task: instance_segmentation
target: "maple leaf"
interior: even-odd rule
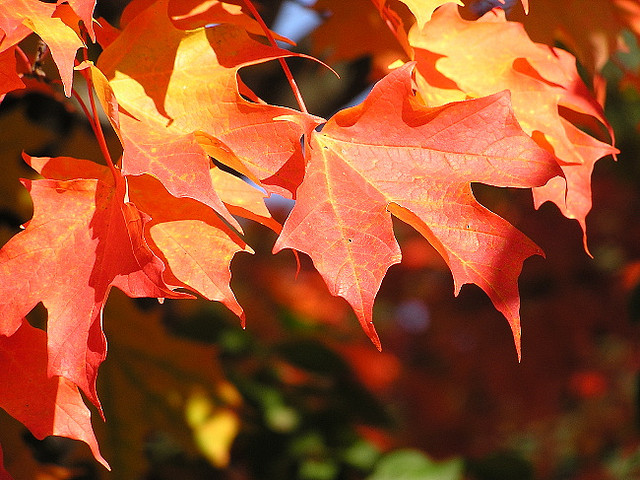
[[[24,318],[19,328],[10,336],[0,336],[0,363],[3,367],[0,371],[0,406],[27,427],[36,438],[41,439],[50,435],[63,436],[85,442],[90,448],[95,458],[109,470],[109,466],[100,453],[91,423],[91,413],[84,403],[77,387],[68,379],[58,376],[48,376],[47,371],[47,340],[45,332],[30,325]]]
[[[212,208],[233,226],[240,229],[238,222],[230,213],[215,190],[209,172],[210,160],[206,152],[198,143],[195,134],[176,135],[168,133],[166,127],[140,122],[126,115],[121,115],[119,119],[119,132],[123,142],[122,173],[127,176],[141,175],[147,173],[159,179],[171,194],[177,197],[188,197],[200,201]]]
[[[225,204],[231,213],[258,222],[279,234],[281,230],[281,225],[272,217],[270,212],[265,204],[265,195],[242,179],[236,176],[226,172],[219,168],[214,167],[210,169],[210,177],[221,199]]]
[[[96,5],[96,0],[57,0],[57,5],[59,6],[66,1],[69,5],[82,21],[89,34],[92,41],[95,42],[96,38],[94,27],[93,13]]]
[[[564,173],[564,178],[554,179],[549,187],[533,189],[537,206],[549,199],[555,203],[566,217],[578,219],[584,233],[584,243],[586,248],[586,215],[591,207],[590,175],[595,162],[603,156],[616,153],[617,149],[581,131],[561,114],[559,108],[563,107],[590,117],[604,125],[613,140],[613,133],[600,106],[579,77],[573,56],[566,51],[532,42],[520,23],[506,21],[502,9],[494,9],[475,22],[461,19],[455,4],[441,6],[422,30],[411,30],[409,40],[414,49],[417,65],[419,90],[429,105],[439,105],[455,100],[492,94],[508,88],[511,93],[514,112],[523,129],[555,155]]]
[[[387,0],[371,0],[378,10],[381,16],[394,33],[406,52],[410,53],[411,49],[406,40],[406,35],[414,21],[399,21],[398,12],[394,12],[393,9],[398,10],[397,3],[391,2]],[[415,19],[416,27],[421,30],[431,18],[434,11],[445,3],[454,3],[462,7],[466,5],[460,0],[397,0],[397,2],[404,4],[409,10]],[[522,4],[525,12],[528,12],[528,0],[522,0]],[[506,0],[495,0],[503,5]],[[480,3],[471,1],[471,3]],[[512,4],[515,0],[510,1]]]
[[[220,220],[210,207],[188,198],[176,198],[158,181],[147,175],[129,177],[127,188],[129,199],[138,209],[152,218],[144,223],[146,238],[154,252],[164,261],[166,268],[162,273],[164,281],[173,286],[183,286],[200,294],[209,300],[219,301],[240,317],[244,326],[244,314],[229,286],[231,276],[229,264],[237,251],[252,252],[251,248]],[[31,159],[43,174],[61,180],[67,180],[82,176],[109,180],[110,172],[106,167],[84,160],[74,159],[70,161],[60,157],[53,159]],[[271,218],[263,201],[261,207],[254,196],[253,202],[237,206],[238,211],[276,229],[280,225]],[[228,186],[222,189],[227,200],[237,202]],[[234,190],[248,193],[233,182]]]
[[[51,50],[51,54],[58,68],[62,82],[64,86],[64,91],[67,96],[71,95],[74,60],[77,50],[85,45],[71,27],[67,26],[62,20],[53,16],[57,6],[44,3],[37,0],[0,0],[0,28],[7,36],[16,35],[25,36],[32,31],[39,35]]]
[[[12,335],[20,326],[23,318],[37,303],[42,302],[48,311],[48,354],[47,371],[50,376],[62,376],[79,386],[95,406],[100,407],[95,385],[98,368],[106,356],[106,342],[101,329],[102,310],[111,286],[116,286],[132,297],[180,298],[185,295],[172,292],[162,279],[164,264],[149,248],[143,236],[144,225],[148,220],[133,204],[124,202],[124,188],[115,188],[111,179],[78,178],[71,180],[47,179],[23,182],[34,200],[34,214],[24,230],[13,237],[0,251],[0,296],[7,300],[0,305],[0,335]],[[41,175],[57,176],[55,164],[73,164],[75,159],[58,159],[52,165],[49,159],[26,158]],[[90,169],[85,169],[85,175],[92,173]]]
[[[200,203],[189,199],[178,199],[168,193],[159,182],[148,176],[132,177],[129,182],[129,195],[137,207],[152,217],[152,221],[147,224],[150,239],[169,268],[165,275],[166,280],[173,284],[182,283],[210,300],[219,301],[240,317],[244,327],[245,318],[243,311],[229,287],[231,276],[229,265],[234,255],[239,251],[252,252],[251,248],[217,217],[211,209]]]
[[[124,149],[121,162],[121,173],[126,176],[149,174],[159,179],[171,194],[177,197],[186,197],[195,199],[211,207],[232,226],[241,229],[238,223],[225,206],[214,189],[209,172],[210,161],[206,151],[197,143],[195,134],[181,135],[169,132],[163,125],[144,123],[138,121],[127,115],[120,115],[118,102],[108,81],[99,69],[89,62],[84,62],[76,68],[80,70],[89,69],[93,84],[101,104]]]
[[[167,15],[167,0],[152,5],[130,20],[121,34],[101,55],[97,66],[106,76],[121,108],[147,126],[166,135],[194,135],[206,151],[236,170],[261,183],[268,191],[291,196],[297,187],[303,166],[300,137],[320,121],[314,117],[288,108],[246,101],[238,91],[237,71],[242,67],[296,54],[260,43],[248,36],[243,28],[227,24],[187,31],[174,28]],[[131,141],[135,143],[135,135],[130,136]]]
[[[4,8],[0,8],[0,52],[16,45],[32,32],[32,30],[20,21],[11,17]]]
[[[326,123],[321,132],[312,132],[307,147],[307,168],[305,178],[298,191],[298,199],[274,247],[274,252],[289,247],[309,254],[332,294],[344,297],[354,309],[364,330],[379,348],[380,343],[372,323],[373,302],[387,269],[402,258],[393,232],[390,213],[410,224],[426,237],[446,260],[453,274],[456,295],[464,283],[474,283],[480,286],[509,321],[519,354],[520,348],[519,300],[516,281],[525,258],[541,252],[535,244],[505,221],[482,206],[474,198],[470,183],[479,182],[491,185],[529,188],[542,185],[560,172],[552,157],[522,131],[511,111],[508,93],[432,108],[424,107],[413,94],[411,75],[413,64],[406,64],[381,80],[361,105],[339,112]]]
[[[433,13],[440,6],[451,1],[452,0],[399,0],[406,5],[415,16],[418,28],[422,29],[426,23],[430,20]],[[463,6],[465,4],[460,0],[454,0],[457,5]],[[384,0],[374,0],[379,2]]]
[[[550,0],[537,0],[532,10],[526,15],[520,10],[515,9],[507,15],[509,19],[523,23],[527,32],[534,41],[551,45],[557,41],[571,50],[592,75],[600,71],[614,52],[619,51],[623,42],[621,36],[623,30],[628,29],[640,38],[640,6],[638,2],[626,0],[569,0],[561,2]]]

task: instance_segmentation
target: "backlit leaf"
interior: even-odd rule
[[[464,283],[475,283],[484,290],[510,323],[518,351],[520,346],[519,301],[517,279],[525,259],[541,251],[535,244],[501,218],[487,210],[474,199],[470,182],[480,182],[495,186],[528,188],[542,185],[560,172],[552,157],[533,142],[519,127],[509,105],[507,93],[435,108],[427,108],[413,95],[411,78],[412,64],[407,64],[380,81],[361,105],[339,112],[318,132],[313,132],[309,141],[307,171],[296,203],[273,250],[290,247],[309,254],[332,294],[344,297],[353,307],[365,331],[379,348],[380,344],[372,322],[373,301],[387,269],[402,259],[392,228],[391,213],[413,226],[429,240],[447,262],[453,274],[456,295]]]
[[[0,0],[0,29],[9,35],[19,30],[24,30],[24,26],[39,35],[51,50],[51,54],[58,68],[64,87],[64,91],[67,96],[71,95],[74,60],[78,49],[83,47],[83,43],[74,31],[58,18],[54,18],[55,5],[44,3],[37,0]]]
[[[566,217],[577,219],[586,235],[585,218],[591,207],[590,175],[595,162],[603,156],[618,152],[615,148],[581,131],[560,113],[560,106],[597,120],[613,136],[601,107],[590,93],[578,75],[573,57],[563,50],[532,42],[520,23],[506,21],[502,10],[495,9],[476,21],[463,21],[454,5],[447,4],[438,9],[423,30],[412,30],[408,38],[414,48],[417,64],[419,89],[429,105],[440,105],[451,101],[493,94],[506,89],[510,91],[515,115],[524,130],[555,156],[566,178],[554,179],[551,185],[533,190],[537,206],[550,199],[556,203]]]
[[[182,297],[174,292],[162,281],[163,263],[149,248],[143,235],[144,226],[149,219],[132,204],[123,202],[124,193],[107,180],[95,178],[77,178],[72,180],[47,179],[23,182],[34,200],[34,214],[24,230],[12,238],[0,251],[0,296],[8,300],[0,305],[0,311],[3,321],[0,325],[0,334],[10,336],[21,326],[23,317],[38,303],[42,302],[48,311],[47,337],[48,347],[47,373],[51,376],[62,376],[79,386],[94,405],[99,406],[95,384],[98,368],[106,356],[106,341],[101,329],[102,311],[111,286],[116,286],[133,297]],[[70,163],[71,159],[55,163]]]
[[[3,367],[0,371],[0,406],[27,427],[36,438],[41,439],[50,435],[63,436],[83,441],[88,444],[95,458],[106,467],[110,468],[105,459],[101,456],[91,423],[91,413],[84,403],[77,387],[69,380],[63,377],[47,375],[47,340],[45,332],[30,325],[24,319],[17,331],[12,336],[0,336],[0,363]],[[2,462],[0,456],[0,478],[3,478]]]

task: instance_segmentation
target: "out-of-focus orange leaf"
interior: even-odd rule
[[[381,17],[379,12],[370,0],[353,0],[349,2],[338,0],[319,0],[314,6],[315,10],[327,17],[324,23],[310,35],[314,55],[324,59],[328,62],[348,61],[369,55],[372,59],[372,69],[371,76],[373,80],[378,80],[389,71],[388,66],[400,59],[405,61],[406,55],[403,49]]]
[[[341,348],[341,352],[349,362],[354,371],[357,378],[368,388],[373,391],[383,391],[391,387],[398,378],[402,369],[402,366],[399,360],[395,355],[388,353],[375,351],[368,345],[346,345]]]
[[[640,284],[640,261],[635,261],[627,264],[624,268],[622,272],[622,285],[624,289],[628,292],[639,284]]]
[[[602,373],[595,371],[577,371],[570,377],[569,385],[573,394],[581,398],[592,398],[599,397],[606,393],[609,386],[606,378]]]
[[[640,39],[640,4],[634,0],[569,0],[558,2],[551,0],[536,0],[527,16],[521,9],[515,9],[509,14],[509,19],[523,23],[532,40],[550,45],[558,41],[571,50],[591,74],[599,72],[613,53],[619,49],[622,43],[621,34],[624,29],[629,29]]]
[[[262,283],[274,300],[284,305],[304,321],[323,323],[336,328],[346,320],[348,312],[348,308],[343,301],[335,298],[328,294],[320,276],[313,272],[302,271],[298,273],[294,281],[284,275],[275,275],[273,271],[261,272]]]

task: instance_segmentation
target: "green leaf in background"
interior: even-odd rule
[[[372,475],[367,478],[367,480],[461,480],[463,477],[463,471],[464,465],[461,459],[454,459],[441,462],[435,462],[421,452],[414,450],[397,450],[384,455],[379,461]]]

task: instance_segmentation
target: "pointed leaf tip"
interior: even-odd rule
[[[517,354],[518,359],[518,363],[521,363],[521,356],[522,358],[521,349],[521,329],[519,320],[518,320],[516,325],[512,325],[512,331],[514,339],[514,342]]]
[[[365,332],[378,351],[382,352],[381,342],[372,321],[370,321],[363,325],[364,329],[365,327]]]

